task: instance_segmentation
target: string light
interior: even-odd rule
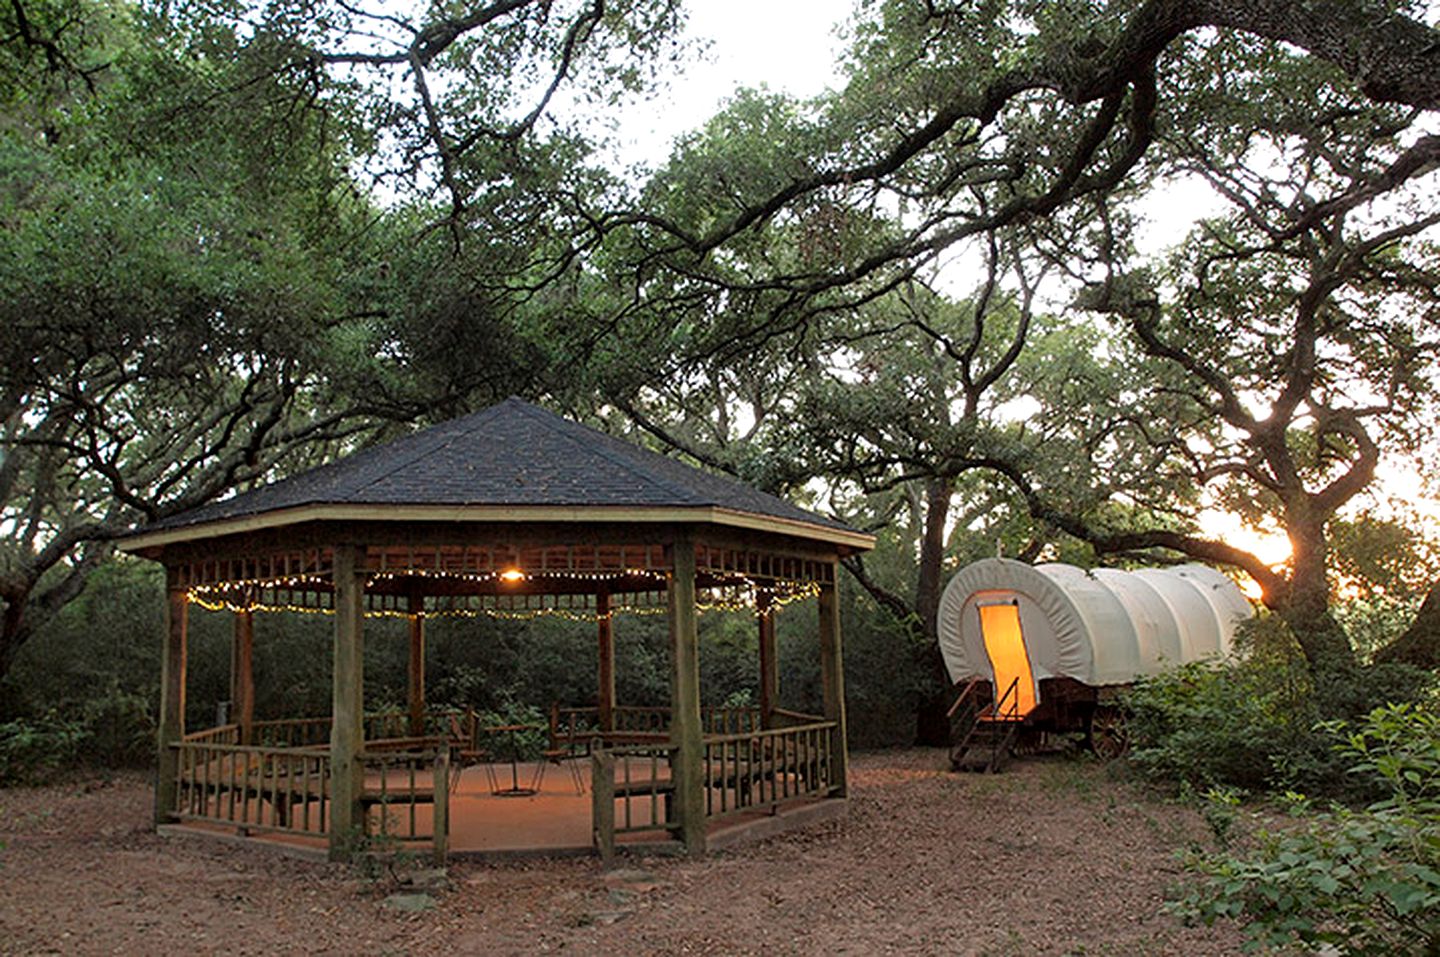
[[[379,583],[418,578],[440,579],[481,583],[558,580],[597,582],[606,581],[625,581],[639,578],[657,582],[663,581],[667,574],[660,571],[631,568],[608,571],[543,570],[529,574],[518,568],[508,568],[502,571],[478,572],[454,571],[439,569],[416,568],[409,570],[373,572],[367,576],[367,583]]]
[[[368,573],[365,618],[484,617],[509,620],[532,620],[543,617],[590,622],[605,620],[617,613],[650,615],[666,613],[666,601],[659,589],[628,590],[612,597],[610,610],[605,613],[552,604],[524,608],[504,607],[483,602],[526,600],[552,601],[579,597],[585,604],[594,600],[592,595],[484,595],[430,596],[441,601],[459,599],[482,604],[414,609],[376,605],[395,596],[368,591],[369,586],[417,578],[481,584],[558,581],[610,582],[648,580],[657,585],[673,576],[631,567],[621,572],[546,571],[532,576],[515,567],[498,572],[454,572],[426,569]],[[333,582],[323,577],[310,575],[263,579],[239,579],[223,583],[191,586],[187,599],[205,610],[240,612],[285,612],[305,614],[333,614]],[[819,595],[820,583],[809,581],[775,580],[763,584],[737,573],[700,589],[696,604],[699,611],[759,611],[758,598],[763,591],[769,598],[769,611],[774,612],[791,603]],[[281,599],[280,592],[313,594],[316,600],[307,604]]]

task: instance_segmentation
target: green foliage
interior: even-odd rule
[[[21,654],[10,674],[0,678],[0,722],[31,726],[35,729],[70,729],[53,737],[57,743],[64,739],[64,764],[51,770],[63,771],[82,766],[119,767],[142,765],[154,759],[154,728],[159,676],[157,649],[162,604],[159,569],[144,563],[125,561],[104,565],[91,578],[86,589],[43,628]],[[202,667],[206,656],[197,656]],[[36,768],[42,776],[48,769]]]
[[[124,0],[39,0],[0,9],[0,217],[5,242],[0,260],[0,582],[0,673],[104,559],[114,534],[132,525],[331,458],[385,430],[377,420],[447,417],[511,391],[541,390],[551,352],[542,325],[574,301],[567,291],[539,296],[575,256],[562,215],[616,185],[584,162],[589,146],[566,124],[541,122],[558,86],[600,98],[637,89],[680,25],[680,11],[670,0],[558,5],[521,1],[464,26],[447,4],[414,11],[415,29],[340,5],[133,4]],[[434,230],[437,179],[451,192],[453,230]],[[361,172],[395,163],[399,176],[373,193]],[[409,100],[423,68],[432,78],[427,101],[442,119]],[[366,54],[330,71],[325,51],[344,58],[362,47]],[[418,76],[392,84],[388,69],[398,63]],[[446,171],[425,168],[438,146]],[[371,57],[378,43],[398,58]]]
[[[155,707],[150,695],[124,689],[115,679],[100,696],[86,700],[79,709],[79,720],[85,732],[78,758],[88,766],[108,768],[145,766],[153,760],[155,741]]]
[[[1239,810],[1244,792],[1236,788],[1227,786],[1210,787],[1201,797],[1200,808],[1202,817],[1210,828],[1217,845],[1222,848],[1229,846],[1233,829],[1239,817]]]
[[[15,717],[0,726],[0,752],[0,783],[41,783],[85,769],[143,766],[154,759],[154,705],[148,696],[126,691],[114,681],[95,697],[66,699],[62,704],[24,717]]]
[[[1331,521],[1329,530],[1337,575],[1354,597],[1368,604],[1398,604],[1407,606],[1417,601],[1440,576],[1440,548],[1423,536],[1424,519],[1397,501],[1390,506],[1398,512],[1395,518],[1386,518],[1366,512],[1350,518]]]
[[[507,701],[497,709],[478,712],[478,725],[483,736],[485,729],[513,727],[518,729],[512,732],[497,732],[489,741],[481,743],[487,745],[499,759],[504,760],[512,757],[519,761],[532,761],[538,758],[548,743],[548,718],[546,712],[534,703]]]
[[[1258,833],[1256,849],[1242,855],[1219,853],[1193,856],[1187,865],[1203,879],[1172,907],[1184,916],[1210,922],[1223,917],[1246,921],[1251,947],[1301,944],[1310,950],[1325,945],[1342,955],[1428,955],[1440,952],[1440,716],[1408,705],[1390,705],[1376,709],[1354,728],[1338,723],[1326,727],[1351,773],[1387,790],[1388,796],[1360,811],[1337,808],[1297,825]]]
[[[933,647],[901,622],[862,595],[857,587],[846,590],[844,626],[848,735],[851,748],[891,747],[911,744],[915,740],[917,707],[935,694],[925,656]],[[814,702],[807,710],[818,714],[820,702],[819,676],[812,649],[805,648],[806,659],[812,669]],[[789,687],[783,681],[793,681],[793,666],[782,678],[782,689]]]
[[[0,92],[26,104],[0,124],[0,222],[4,223],[0,278],[0,526],[0,675],[101,564],[116,533],[145,518],[206,500],[284,465],[288,453],[336,440],[358,415],[352,398],[325,392],[326,332],[357,304],[370,259],[369,205],[354,188],[345,163],[355,141],[344,96],[319,96],[259,42],[244,43],[233,22],[183,37],[128,3],[17,4],[35,16],[32,36],[66,36],[59,63],[7,26],[0,44],[0,72],[11,58],[35,68],[10,73],[22,88]]]
[[[1313,728],[1318,718],[1310,675],[1285,625],[1275,616],[1264,616],[1246,625],[1240,639],[1250,652],[1238,661],[1191,663],[1138,682],[1129,695],[1132,764],[1153,780],[1188,787],[1199,793],[1222,785],[1253,791],[1295,789],[1321,791],[1347,783],[1338,772],[1327,738]]]
[[[67,700],[63,705],[0,723],[0,785],[44,783],[82,769],[144,766],[154,758],[154,705],[148,696],[126,691],[114,681],[97,697]]]
[[[1352,598],[1336,606],[1334,613],[1335,619],[1346,631],[1359,654],[1366,659],[1401,635],[1414,619],[1420,603],[1418,599],[1393,597],[1387,594],[1375,594],[1369,597]]]
[[[1295,791],[1349,800],[1375,798],[1372,781],[1362,776],[1344,774],[1342,760],[1332,747],[1333,738],[1319,723],[1328,716],[1362,716],[1379,702],[1421,700],[1434,678],[1404,665],[1392,664],[1320,669],[1307,664],[1291,631],[1279,615],[1263,615],[1243,625],[1237,637],[1237,657],[1229,661],[1193,663],[1138,682],[1129,695],[1132,764],[1152,780],[1198,793],[1214,787],[1233,787],[1256,792]]]
[[[31,719],[16,719],[0,724],[0,786],[42,783],[73,767],[88,734],[82,722],[63,718],[52,711]]]

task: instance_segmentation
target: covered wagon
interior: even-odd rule
[[[1034,565],[998,558],[971,563],[954,576],[943,593],[938,616],[938,641],[949,676],[957,688],[952,714],[952,763],[958,768],[997,769],[1018,741],[1052,732],[1086,732],[1091,746],[1100,757],[1118,756],[1127,745],[1122,712],[1116,705],[1117,692],[1141,677],[1181,664],[1229,655],[1237,625],[1254,611],[1233,581],[1211,567],[1196,565],[1128,571],[1080,568],[1060,563]]]

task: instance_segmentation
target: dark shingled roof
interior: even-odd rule
[[[729,478],[709,473],[561,417],[514,397],[491,407],[354,454],[299,475],[178,514],[136,530],[141,534],[310,505],[464,505],[666,507],[711,506],[851,532],[846,526]]]

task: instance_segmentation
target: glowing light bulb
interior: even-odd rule
[[[526,576],[524,572],[518,569],[513,568],[502,571],[498,577],[503,581],[512,583],[525,580]]]

